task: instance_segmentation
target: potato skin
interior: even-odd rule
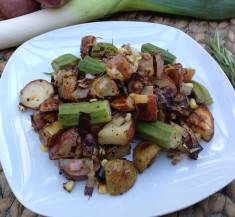
[[[21,16],[27,14],[31,13],[40,9],[41,5],[37,1],[33,0],[0,0],[0,17],[2,17],[4,19],[8,19]]]
[[[123,55],[119,53],[107,62],[105,68],[106,72],[110,77],[112,79],[117,79],[125,82],[129,80],[133,72],[130,67],[130,65],[129,63]]]
[[[151,122],[152,121],[156,121],[158,116],[157,102],[156,95],[143,95],[135,94],[134,97],[135,102],[136,112],[135,114],[137,119],[140,120]]]
[[[135,183],[137,175],[137,172],[132,162],[127,160],[121,159],[117,159],[113,160],[109,160],[104,166],[105,173],[105,177],[108,188],[110,195],[116,195],[121,194],[129,190]]]
[[[131,98],[130,96],[123,96],[116,98],[112,101],[110,105],[117,110],[122,112],[126,112],[133,111],[135,109],[134,102]]]
[[[133,120],[131,116],[129,120],[125,120],[128,114],[122,113],[116,113],[113,117],[111,122],[109,122],[99,131],[98,136],[98,143],[101,145],[127,145],[131,143],[134,139],[135,135],[135,125]]]
[[[159,86],[159,88],[165,87],[168,86],[172,89],[175,94],[177,93],[177,88],[175,83],[173,79],[165,74],[164,73],[161,77],[161,78],[156,79],[155,78],[154,83]]]
[[[76,158],[81,157],[82,153],[82,150],[81,139],[76,128],[72,128],[64,132],[59,136],[57,138],[55,142],[54,140],[54,145],[49,151],[49,157],[52,161],[53,160],[61,158],[69,158],[74,157]]]
[[[144,172],[143,171],[151,165],[161,151],[161,147],[156,144],[147,141],[143,141],[136,146],[133,153],[133,161],[136,168],[140,174]]]
[[[103,147],[102,148],[100,152],[103,159],[111,160],[115,159],[119,159],[125,156],[130,154],[131,146],[131,144],[127,144],[129,145],[124,145],[120,146],[116,145],[107,145]],[[103,150],[104,153],[102,153]]]
[[[210,111],[206,106],[202,105],[199,106],[199,107],[195,109],[195,111],[190,114],[188,120],[188,124],[194,132],[198,133],[202,136],[200,137],[207,142],[208,142],[213,138],[214,134],[214,119]]]

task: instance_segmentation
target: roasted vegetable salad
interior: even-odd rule
[[[36,110],[31,116],[32,126],[38,134],[44,150],[48,150],[50,160],[58,161],[59,171],[68,181],[62,185],[68,192],[72,191],[75,181],[86,180],[85,195],[92,195],[93,189],[96,183],[99,194],[108,192],[112,195],[122,194],[130,189],[135,183],[138,174],[141,174],[154,163],[161,151],[167,151],[174,165],[182,159],[181,154],[185,154],[190,158],[196,160],[203,148],[200,144],[201,139],[209,142],[214,136],[214,119],[208,107],[213,101],[207,88],[192,78],[196,72],[193,68],[184,68],[181,63],[177,63],[174,55],[150,43],[143,44],[140,52],[128,43],[118,48],[113,43],[105,43],[97,42],[97,37],[89,35],[81,38],[80,57],[70,54],[65,54],[54,59],[51,64],[54,71],[51,75],[51,82],[40,79],[31,81],[21,90],[19,108],[22,112],[28,107]],[[132,144],[136,136],[143,140],[137,145]],[[126,159],[133,149],[132,161]]]

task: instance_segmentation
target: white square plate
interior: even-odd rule
[[[97,22],[68,27],[44,34],[26,42],[16,50],[8,62],[1,79],[0,94],[0,158],[7,179],[15,195],[22,204],[34,212],[47,216],[61,217],[90,216],[114,217],[118,216],[127,217],[133,216],[138,217],[156,216],[166,214],[189,206],[207,197],[225,186],[235,178],[235,95],[232,87],[222,70],[210,55],[196,42],[186,34],[174,28],[158,24],[138,22]],[[40,151],[40,142],[37,135],[32,129],[29,115],[34,111],[28,110],[24,113],[17,110],[20,90],[29,82],[38,78],[50,80],[50,76],[44,74],[41,72],[52,72],[51,61],[60,55],[67,53],[72,53],[79,56],[81,38],[86,35],[93,35],[99,38],[100,42],[112,42],[118,47],[128,43],[140,50],[142,44],[149,42],[166,49],[177,56],[177,61],[182,63],[184,67],[191,67],[197,70],[194,79],[205,85],[211,93],[214,103],[209,108],[214,116],[215,124],[215,137],[208,143],[200,142],[204,149],[201,153],[197,161],[185,158],[174,167],[164,153],[160,154],[156,162],[141,175],[138,175],[136,183],[132,189],[120,196],[99,195],[96,191],[90,199],[84,195],[85,182],[78,182],[71,194],[67,193],[62,187],[65,178],[58,174],[58,170],[54,163],[48,159],[48,153]]]

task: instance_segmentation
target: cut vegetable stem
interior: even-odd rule
[[[170,125],[160,121],[151,122],[137,121],[136,126],[136,136],[140,138],[154,143],[158,145],[168,149],[171,148],[175,148],[179,146],[180,145],[182,141],[182,137],[180,132]]]

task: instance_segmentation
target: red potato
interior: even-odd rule
[[[115,108],[117,110],[122,112],[126,112],[133,111],[135,108],[134,104],[134,100],[129,96],[125,97],[127,96],[122,96],[117,98],[116,98],[110,103],[111,107]]]
[[[157,86],[158,84],[159,89],[160,88],[168,86],[172,89],[175,94],[177,93],[177,88],[175,83],[173,79],[167,75],[164,74],[160,77],[162,78],[155,79],[154,82]]]
[[[51,147],[54,145],[54,140],[55,142],[57,138],[64,130],[64,129],[61,124],[59,120],[56,121],[50,124],[46,124],[43,128],[39,130],[39,139],[44,146]]]
[[[52,84],[45,80],[40,79],[32,81],[25,86],[20,92],[20,104],[21,104],[26,107],[36,109],[38,109],[40,104],[47,99],[53,96],[54,94],[54,88]]]
[[[107,62],[105,68],[106,72],[110,77],[112,79],[117,79],[125,82],[128,81],[133,73],[133,72],[128,61],[127,60],[123,55],[119,53]]]
[[[67,2],[69,1],[67,0],[35,0],[38,2],[46,6],[47,7],[59,7],[63,5]]]
[[[101,145],[127,145],[131,143],[134,139],[135,135],[135,126],[132,118],[130,113],[116,113],[113,117],[111,121],[106,124],[103,128],[98,134],[98,143]]]
[[[157,103],[156,95],[143,95],[135,94],[134,97],[135,104],[136,110],[136,118],[140,120],[147,121],[156,121],[158,116]]]
[[[105,173],[105,177],[108,189],[110,195],[116,195],[121,194],[127,191],[131,188],[132,188],[135,183],[137,175],[137,172],[134,166],[134,164],[130,161],[122,159],[115,159],[113,160],[109,160],[104,166]]]
[[[90,168],[87,163],[91,160],[87,158],[82,158],[80,159],[59,159],[59,168],[60,172],[63,176],[69,180],[80,181],[88,178],[88,175],[91,169]],[[94,172],[97,172],[99,169],[100,168],[100,164],[93,162],[94,166]]]
[[[30,13],[31,13],[40,9],[41,5],[40,3],[34,0],[0,0],[0,17],[2,17],[4,19],[8,19],[24,15]]]
[[[56,142],[55,140],[53,146],[49,151],[49,157],[51,160],[55,160],[61,158],[72,158],[70,157],[76,158],[80,157],[82,154],[82,150],[81,139],[76,128],[72,128],[62,133],[61,135],[57,137]]]
[[[175,63],[165,66],[164,70],[164,74],[165,74],[172,78],[174,81],[177,87],[181,87],[180,86],[183,80],[182,67],[183,66],[179,63]]]

